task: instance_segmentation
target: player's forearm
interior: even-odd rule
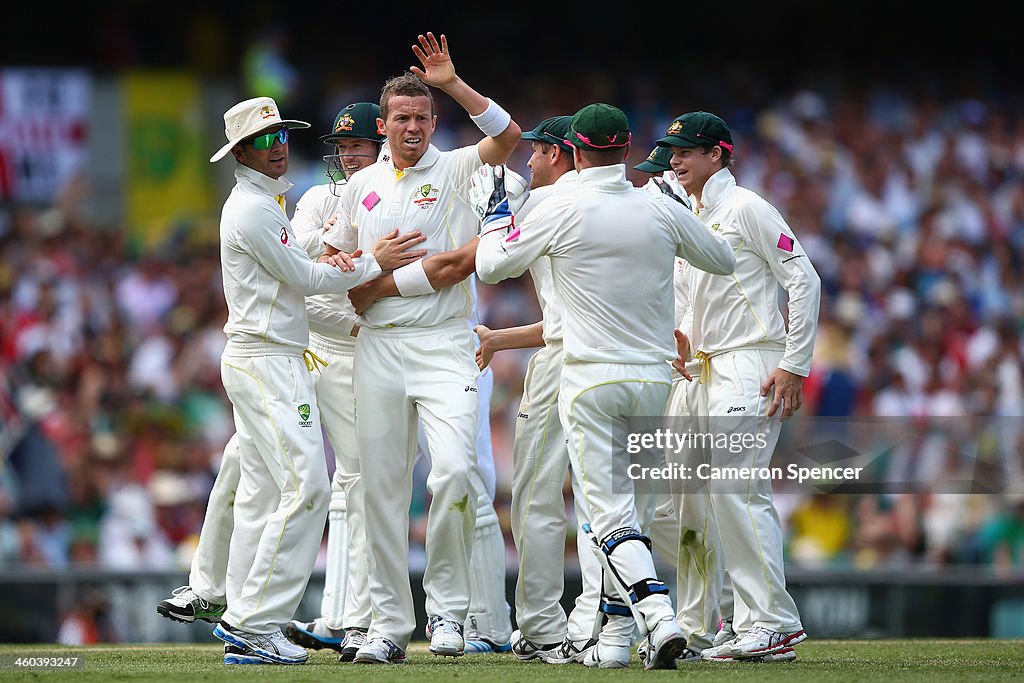
[[[471,116],[476,116],[482,114],[488,106],[488,99],[470,86],[464,81],[460,77],[456,77],[454,80],[447,84],[439,86],[444,92],[458,103]]]
[[[477,247],[480,239],[475,238],[464,246],[456,250],[428,257],[423,263],[424,270],[431,285],[435,290],[451,286],[463,281],[474,272]]]
[[[481,161],[488,164],[502,164],[509,158],[521,139],[521,129],[511,117],[495,102],[481,94],[467,84],[460,78],[456,77],[452,83],[443,87],[444,91],[466,110],[478,127],[486,136],[478,146]]]
[[[490,345],[494,351],[544,346],[543,331],[543,322],[538,322],[530,325],[494,330],[490,339]]]

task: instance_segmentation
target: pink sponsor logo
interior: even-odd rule
[[[371,191],[371,193],[364,198],[361,203],[368,210],[366,211],[371,211],[381,200],[379,196],[376,192]]]

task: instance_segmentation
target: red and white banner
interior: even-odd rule
[[[81,169],[88,152],[88,126],[92,79],[86,71],[72,69],[28,68],[0,68],[0,199],[30,202],[49,202],[54,200],[66,182]]]

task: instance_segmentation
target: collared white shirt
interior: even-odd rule
[[[337,189],[333,190],[330,183],[312,186],[297,202],[291,221],[291,225],[296,237],[311,259],[318,259],[324,251],[324,226],[331,217],[338,214],[341,195],[346,191],[347,185],[344,179],[337,183]],[[333,292],[307,297],[306,303],[309,331],[339,343],[354,344],[355,338],[350,334],[357,321],[357,316],[346,292]],[[352,244],[340,250],[350,253],[356,250]]]
[[[340,249],[355,235],[356,246],[368,254],[379,239],[397,228],[402,233],[419,229],[428,239],[414,248],[427,250],[427,255],[458,249],[477,236],[478,221],[467,200],[471,177],[482,163],[476,145],[443,152],[431,145],[415,166],[400,171],[394,167],[393,160],[379,161],[354,175],[339,206],[340,214],[338,224],[324,235],[324,241]],[[391,297],[380,299],[359,318],[359,323],[368,327],[429,327],[454,319],[469,319],[473,312],[474,298],[469,284],[464,281],[430,294],[414,297]]]
[[[764,348],[785,350],[779,367],[802,376],[809,375],[819,313],[820,279],[796,237],[777,209],[755,193],[738,185],[729,169],[721,169],[708,180],[703,190],[699,219],[715,233],[728,241],[736,255],[736,269],[731,275],[715,275],[692,268],[687,269],[688,309],[679,328],[689,335],[692,350],[712,355],[744,348]],[[788,333],[779,305],[779,285],[788,291],[789,328]]]
[[[220,226],[222,274],[229,317],[224,328],[228,341],[236,350],[248,348],[255,352],[284,347],[300,353],[308,344],[308,328],[304,297],[322,292],[343,292],[380,274],[380,268],[372,255],[356,259],[356,271],[346,272],[326,264],[314,263],[299,245],[282,206],[277,199],[293,186],[285,178],[275,179],[239,164],[235,171],[236,183],[223,207]]]
[[[561,309],[554,287],[550,258],[542,255],[529,269],[541,310],[543,321],[543,338],[545,342],[554,341],[562,341],[563,334]],[[577,185],[578,173],[571,169],[558,178],[553,184],[531,190],[527,199],[516,215],[516,220],[520,225],[533,210],[545,199],[555,193],[572,191]]]
[[[550,256],[555,290],[562,304],[565,361],[642,364],[660,363],[674,358],[673,315],[674,302],[672,273],[675,255],[689,259],[700,267],[723,273],[732,272],[735,259],[727,242],[708,231],[681,203],[633,187],[626,179],[624,164],[580,170],[576,190],[552,195],[535,208],[530,216],[507,236],[495,232],[482,236],[475,261],[479,277],[489,284],[520,275],[541,256]]]

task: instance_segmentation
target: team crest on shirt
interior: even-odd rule
[[[335,130],[335,132],[346,131],[352,131],[355,124],[355,120],[350,114],[346,113],[338,120]]]
[[[427,209],[439,199],[440,188],[428,183],[417,187],[413,194],[412,201],[414,205],[421,209]]]
[[[311,408],[309,404],[300,404],[297,408],[300,418],[299,427],[309,428],[312,426],[312,422],[309,418],[311,414]]]
[[[683,124],[680,120],[675,120],[670,126],[667,130],[666,135],[675,135],[683,130]]]

